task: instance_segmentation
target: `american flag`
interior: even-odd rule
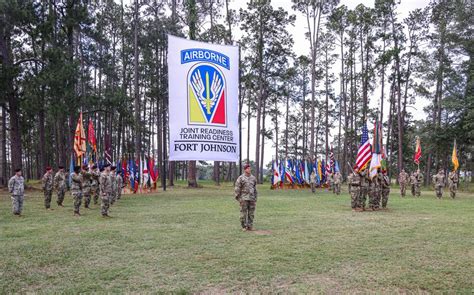
[[[356,170],[360,171],[364,169],[369,161],[371,161],[372,156],[371,145],[369,141],[368,134],[368,130],[366,125],[364,122],[364,125],[362,129],[362,134],[360,146],[358,150],[356,161]]]
[[[329,171],[332,172],[336,172],[334,171],[335,169],[334,170],[335,163],[335,159],[333,149],[331,146],[330,156],[329,154],[330,160],[330,167]]]

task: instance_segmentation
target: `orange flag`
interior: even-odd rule
[[[75,151],[78,158],[85,154],[86,150],[86,139],[82,121],[82,112],[80,112],[80,114],[77,125],[75,133],[74,142],[74,151]]]

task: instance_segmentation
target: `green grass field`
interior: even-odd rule
[[[350,210],[350,198],[346,192],[337,197],[319,190],[315,196],[308,191],[270,191],[267,186],[260,187],[255,224],[257,232],[244,232],[240,231],[238,204],[233,198],[231,184],[218,187],[206,183],[204,188],[193,190],[178,186],[167,191],[149,195],[127,195],[111,208],[112,219],[102,219],[97,205],[91,210],[82,209],[83,217],[72,217],[72,200],[68,192],[64,208],[57,208],[53,211],[44,211],[40,192],[27,192],[23,218],[11,215],[11,201],[4,191],[0,197],[0,293],[29,293],[132,292],[149,293],[153,292],[198,293],[361,293],[438,293],[442,291],[471,294],[474,290],[474,194],[460,193],[457,199],[451,200],[446,192],[443,199],[437,201],[433,192],[424,191],[421,198],[400,198],[397,191],[392,191],[388,211],[355,213]]]

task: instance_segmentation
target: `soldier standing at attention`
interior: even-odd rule
[[[310,176],[311,190],[313,194],[315,193],[316,181],[316,174],[314,170],[313,170]]]
[[[91,175],[92,175],[91,188],[91,194],[93,197],[94,201],[94,205],[97,205],[100,193],[99,190],[99,180],[100,174],[97,169],[97,165],[93,165]]]
[[[399,175],[399,179],[398,179],[400,186],[400,192],[402,197],[405,197],[406,193],[406,187],[409,180],[409,176],[408,173],[406,173],[404,169],[402,169]]]
[[[459,181],[459,177],[456,171],[451,171],[448,176],[448,181],[450,192],[450,196],[454,199],[456,195],[457,190]]]
[[[90,209],[91,196],[92,190],[91,192],[92,182],[92,174],[89,170],[89,166],[87,165],[83,165],[81,173],[81,175],[83,179],[83,195],[85,208]]]
[[[80,208],[82,201],[82,193],[83,179],[81,173],[80,175],[81,170],[81,166],[77,166],[74,168],[74,172],[71,177],[72,178],[71,191],[72,196],[74,201],[74,216],[81,216],[80,212]]]
[[[361,212],[364,210],[360,201],[361,195],[361,184],[362,178],[361,174],[354,171],[348,177],[349,191],[351,195],[351,205],[352,211]]]
[[[108,213],[110,204],[110,201],[112,197],[112,178],[110,174],[110,164],[106,164],[103,171],[100,176],[99,180],[101,197],[101,213],[103,217],[109,217]]]
[[[21,169],[16,169],[15,171],[15,175],[11,177],[8,183],[8,187],[10,194],[11,192],[12,206],[12,210],[14,215],[21,216],[22,211],[23,207],[24,197],[24,178],[22,177],[22,173]]]
[[[421,193],[421,184],[423,180],[423,175],[420,171],[420,169],[418,169],[414,176],[415,178],[415,193],[416,197],[420,197]]]
[[[118,192],[117,182],[116,175],[116,166],[111,166],[111,170],[110,175],[112,183],[111,182],[112,188],[112,192],[110,201],[110,205],[113,205],[115,202],[117,198]]]
[[[42,179],[42,187],[44,194],[44,200],[45,208],[48,210],[53,210],[51,207],[51,203],[53,187],[53,181],[52,168],[48,166],[46,169],[46,173],[44,175]]]
[[[445,178],[444,172],[443,169],[439,169],[438,174],[434,175],[433,178],[433,183],[435,187],[436,195],[439,198],[437,199],[441,199],[443,193],[443,189]]]
[[[361,175],[360,184],[360,193],[359,202],[361,206],[362,209],[365,210],[366,204],[367,196],[369,193],[370,180],[369,180],[368,176],[367,169],[366,169],[358,173]]]
[[[377,175],[372,178],[370,183],[369,196],[369,207],[372,211],[376,211],[379,209],[380,199],[380,192],[381,180],[378,171]]]
[[[410,176],[411,192],[412,196],[414,197],[416,196],[415,191],[416,181],[415,176],[415,172],[412,172]]]
[[[66,176],[67,176],[64,170],[64,166],[58,166],[59,171],[55,174],[54,179],[54,187],[56,188],[57,192],[57,205],[63,207],[63,203],[65,194],[67,190]]]
[[[330,191],[333,187],[334,182],[333,179],[333,173],[329,173],[327,174],[327,178],[328,190]]]
[[[117,190],[117,199],[118,201],[121,197],[123,186],[123,179],[121,175],[121,173],[116,173]]]
[[[334,175],[333,181],[334,181],[333,193],[337,195],[340,195],[341,184],[342,178],[341,174],[338,172],[337,171]]]
[[[251,168],[248,164],[244,166],[244,174],[238,177],[235,184],[235,198],[240,204],[240,219],[243,232],[244,231],[253,231],[253,225],[254,215],[256,207],[257,195],[257,191],[256,186],[257,182],[255,177],[251,173]]]
[[[383,171],[382,176],[382,186],[381,184],[382,192],[381,191],[382,199],[382,209],[386,209],[386,208],[388,201],[390,190],[390,180],[387,174],[387,171]]]

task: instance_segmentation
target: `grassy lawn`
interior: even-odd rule
[[[255,224],[257,232],[244,232],[240,231],[238,204],[233,198],[231,184],[224,184],[218,187],[208,183],[201,189],[189,190],[181,186],[151,195],[127,195],[111,208],[112,219],[102,219],[97,205],[91,210],[82,209],[83,216],[77,219],[72,216],[72,200],[68,192],[64,207],[49,212],[44,210],[40,192],[29,192],[25,202],[24,217],[18,218],[11,214],[11,201],[4,191],[0,197],[0,293],[35,292],[45,293],[114,292],[131,292],[226,293],[239,292],[262,293],[363,293],[430,292],[451,291],[462,293],[474,293],[474,194],[460,193],[457,199],[451,200],[446,191],[442,200],[437,200],[432,191],[424,191],[419,199],[408,197],[402,199],[393,189],[389,203],[390,211],[354,213],[350,209],[350,199],[347,192],[337,197],[327,192],[318,191],[314,196],[309,190],[289,191],[269,191],[268,185],[260,187]]]

